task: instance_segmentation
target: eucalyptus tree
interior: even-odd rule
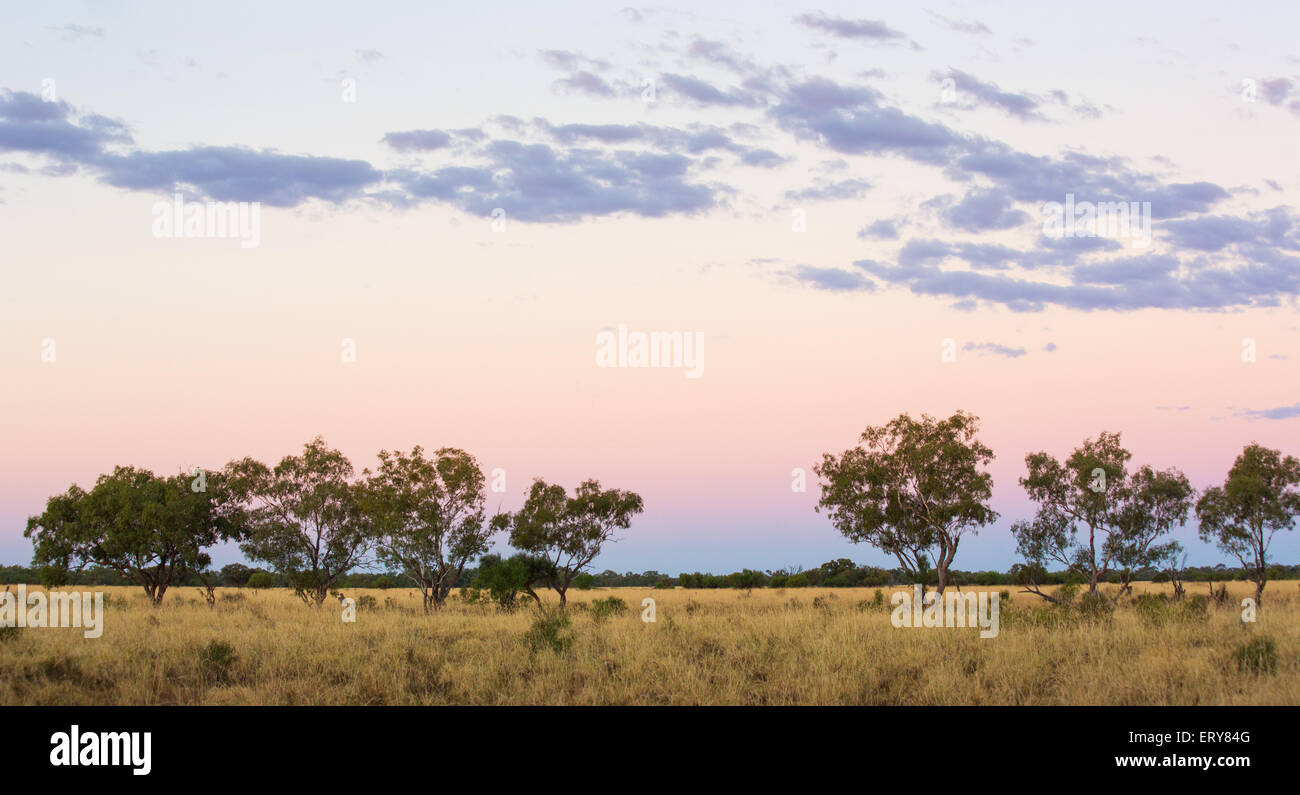
[[[1123,447],[1119,433],[1103,432],[1095,439],[1087,439],[1062,462],[1045,452],[1029,453],[1025,459],[1027,473],[1019,482],[1039,507],[1033,520],[1014,524],[1011,529],[1019,552],[1031,565],[1024,571],[1040,571],[1049,563],[1057,563],[1086,577],[1089,594],[1097,595],[1099,585],[1112,572],[1119,572],[1122,585],[1117,597],[1131,589],[1131,580],[1138,570],[1155,565],[1177,553],[1180,547],[1165,537],[1188,519],[1194,493],[1186,477],[1175,468],[1159,471],[1145,465],[1130,475],[1128,463],[1133,455]],[[1025,582],[1025,590],[1055,602],[1032,578]]]
[[[532,483],[523,507],[509,518],[511,546],[543,559],[544,568],[549,574],[549,586],[559,594],[561,608],[565,606],[567,591],[578,573],[588,566],[618,529],[627,529],[635,515],[641,513],[644,507],[642,498],[633,492],[616,489],[602,489],[598,481],[591,479],[582,482],[570,498],[563,487],[537,479]]]
[[[861,444],[837,456],[827,453],[814,469],[822,480],[817,512],[826,511],[835,527],[850,541],[867,543],[896,558],[901,568],[923,586],[933,559],[940,594],[946,588],[949,571],[963,536],[995,521],[999,515],[988,506],[992,493],[992,475],[985,470],[993,458],[993,451],[977,438],[979,418],[960,410],[945,420],[924,415],[918,420],[904,413],[883,426],[869,426],[860,436]]]
[[[428,458],[418,445],[409,453],[381,451],[378,456],[380,464],[375,472],[365,471],[363,507],[374,523],[379,560],[402,571],[421,589],[425,613],[441,609],[468,562],[488,551],[490,536],[501,526],[485,520],[485,476],[473,456],[461,449],[441,448]]]
[[[241,504],[246,523],[241,549],[251,560],[263,561],[286,577],[303,603],[320,608],[335,584],[352,569],[361,565],[374,544],[373,523],[361,507],[363,484],[354,481],[354,468],[346,456],[317,437],[305,445],[301,456],[286,456],[272,468],[249,457],[228,463],[224,472],[230,492]]]
[[[111,474],[102,475],[88,492],[73,484],[65,493],[50,498],[43,513],[29,518],[24,535],[34,543],[34,564],[43,568],[43,577],[50,586],[67,582],[69,570],[92,565],[110,569],[142,587],[154,605],[160,605],[168,589],[192,573],[201,574],[212,562],[204,550],[220,541],[238,538],[242,529],[242,514],[229,499],[224,480],[216,472],[207,477],[204,490],[194,489],[188,475],[161,477],[144,468],[117,466]]]
[[[1270,543],[1277,532],[1292,529],[1300,512],[1300,462],[1294,457],[1252,442],[1237,457],[1223,485],[1207,488],[1196,504],[1200,538],[1216,545],[1239,560],[1249,580],[1254,583],[1256,604],[1260,604],[1267,581],[1267,556]]]

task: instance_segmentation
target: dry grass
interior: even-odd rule
[[[1145,617],[1126,598],[1110,618],[1087,619],[1055,610],[1009,586],[1013,599],[1002,605],[1000,636],[981,640],[973,629],[894,629],[887,609],[868,606],[875,589],[710,590],[597,589],[572,595],[567,651],[533,650],[524,642],[537,611],[505,613],[456,601],[438,616],[424,617],[414,591],[347,591],[376,597],[378,608],[358,611],[357,623],[345,624],[334,601],[319,612],[305,607],[288,592],[220,589],[216,609],[206,607],[191,588],[170,593],[163,608],[150,608],[139,589],[111,588],[103,637],[85,640],[80,629],[0,630],[0,704],[1230,704],[1300,704],[1300,599],[1295,582],[1271,583],[1257,625],[1240,622],[1240,599],[1250,593],[1248,584],[1229,584],[1229,607],[1208,609],[1208,617]],[[1274,672],[1239,671],[1235,651],[1256,635],[1273,639],[1278,656]],[[593,599],[619,595],[631,608],[625,614],[598,618],[586,607]],[[642,623],[639,604],[646,595],[657,601],[657,623]],[[1167,592],[1169,587],[1141,584],[1138,591]],[[1192,594],[1208,592],[1205,583],[1195,583]]]

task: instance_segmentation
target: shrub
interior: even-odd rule
[[[1161,623],[1169,616],[1169,603],[1167,597],[1163,594],[1139,594],[1135,602],[1137,613],[1146,621],[1155,624]]]
[[[359,610],[369,610],[373,611],[378,609],[378,601],[376,597],[368,594],[361,594],[356,599],[356,605]]]
[[[238,660],[234,647],[229,642],[213,640],[199,650],[198,657],[200,673],[205,681],[228,685],[231,680],[233,669]]]
[[[809,579],[804,573],[800,573],[788,577],[785,582],[784,587],[791,588],[800,588],[809,587],[810,583]]]
[[[594,586],[595,578],[591,573],[583,572],[574,577],[572,584],[577,590],[584,591],[590,590]]]
[[[1270,638],[1261,636],[1239,645],[1236,649],[1234,655],[1238,671],[1254,673],[1255,674],[1272,673],[1276,670],[1277,662],[1277,654],[1274,641]]]
[[[1204,621],[1208,620],[1209,598],[1203,595],[1197,594],[1182,604],[1183,616],[1185,620],[1194,621]]]
[[[16,639],[20,633],[20,629],[15,626],[0,626],[0,642]]]
[[[1108,619],[1112,617],[1115,605],[1102,592],[1089,592],[1084,594],[1078,599],[1077,610],[1081,617],[1095,620]]]
[[[548,613],[540,613],[524,636],[524,642],[533,653],[547,649],[559,655],[565,652],[572,646],[573,638],[569,631],[571,624],[570,619],[561,610]]]
[[[621,615],[627,612],[628,608],[624,600],[616,596],[611,596],[604,599],[598,599],[591,601],[590,610],[593,616],[599,619],[614,615]]]
[[[773,574],[769,580],[769,586],[773,588],[785,588],[788,580],[788,576],[781,574]]]
[[[266,572],[258,572],[251,574],[247,581],[248,587],[255,589],[261,589],[270,588],[275,586],[275,580],[274,576]]]

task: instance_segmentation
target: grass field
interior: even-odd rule
[[[601,589],[571,593],[570,622],[553,644],[528,644],[537,608],[507,613],[453,599],[442,613],[426,618],[414,590],[348,591],[349,597],[374,596],[376,607],[358,610],[356,623],[344,623],[334,600],[319,611],[304,606],[285,590],[220,589],[213,610],[191,589],[173,590],[161,608],[149,607],[140,589],[110,588],[102,638],[88,640],[79,629],[0,629],[0,704],[887,704],[1113,704],[1300,704],[1300,593],[1295,582],[1270,583],[1257,624],[1242,623],[1240,600],[1252,593],[1249,584],[1231,583],[1227,607],[1210,606],[1202,615],[1180,607],[1143,611],[1126,597],[1108,617],[1052,607],[1009,586],[1011,601],[1001,603],[999,636],[982,640],[975,629],[893,628],[887,605],[871,606],[876,589],[707,590]],[[611,596],[619,596],[630,608],[622,615],[596,616],[590,602]],[[1275,664],[1251,665],[1259,656],[1238,652],[1251,642],[1272,642]],[[656,600],[656,622],[641,621],[641,599]],[[1138,584],[1138,592],[1168,593],[1169,585]],[[1205,583],[1192,583],[1190,594],[1208,593]]]

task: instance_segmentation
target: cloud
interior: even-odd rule
[[[472,166],[448,166],[430,173],[403,172],[391,175],[413,201],[434,200],[450,203],[471,214],[487,217],[499,206],[512,219],[531,222],[571,222],[590,217],[626,213],[647,217],[698,213],[715,206],[715,189],[686,179],[692,161],[684,155],[650,153],[622,150],[611,153],[585,149],[556,149],[544,144],[531,144],[508,140],[493,140],[475,154],[487,162]]]
[[[87,27],[75,24],[68,24],[61,26],[47,26],[47,29],[61,33],[65,41],[74,40],[89,36],[90,37],[103,38],[105,34],[104,28],[100,27]]]
[[[821,268],[804,265],[800,265],[786,274],[794,279],[817,289],[834,292],[870,292],[876,289],[875,283],[860,273],[834,268]]]
[[[450,145],[452,136],[446,132],[439,130],[413,130],[402,132],[391,132],[384,135],[383,142],[394,149],[404,152],[415,151],[428,151],[443,148]]]
[[[125,125],[119,121],[93,114],[81,114],[64,101],[46,102],[34,94],[25,92],[0,91],[0,152],[24,152],[80,162],[92,160],[109,145],[130,143],[132,139]]]
[[[958,229],[974,232],[1009,229],[1023,224],[1029,220],[1029,216],[1024,212],[1013,208],[1011,196],[998,189],[974,189],[967,193],[963,200],[945,211],[943,215],[949,224]]]
[[[552,87],[560,90],[565,93],[576,93],[608,98],[618,96],[620,91],[601,77],[587,71],[578,71],[566,77],[553,82]]]
[[[756,107],[763,104],[762,98],[756,94],[737,88],[722,90],[707,82],[693,76],[665,73],[660,78],[666,87],[672,92],[687,99],[692,103],[703,106],[727,106]]]
[[[954,31],[978,35],[991,34],[992,32],[985,24],[977,20],[957,19],[948,18],[933,12],[928,12],[935,21],[942,26]]]
[[[607,70],[612,66],[608,61],[590,58],[580,53],[572,51],[550,49],[540,51],[539,55],[546,63],[555,68],[565,71],[577,71],[586,69]]]
[[[979,343],[967,342],[962,347],[963,351],[975,352],[985,355],[994,355],[1009,358],[1018,358],[1027,354],[1027,350],[1022,347],[1013,348],[1008,346],[990,342]]]
[[[1244,416],[1256,419],[1280,420],[1289,419],[1300,417],[1300,403],[1287,406],[1261,410],[1254,410],[1248,409],[1238,412],[1238,416]]]
[[[883,21],[865,19],[853,20],[837,17],[832,17],[822,13],[816,14],[806,13],[796,17],[795,21],[807,27],[828,32],[838,37],[858,40],[885,41],[903,40],[907,38],[902,32],[889,28]]]
[[[869,182],[859,179],[848,179],[835,182],[820,180],[812,186],[799,190],[790,190],[785,193],[787,199],[798,201],[814,201],[837,200],[859,198],[867,192],[871,187]]]
[[[898,239],[898,230],[893,220],[887,219],[879,219],[858,231],[857,236],[861,238],[892,239]]]
[[[259,202],[275,207],[295,207],[311,198],[337,203],[363,196],[366,188],[380,182],[381,174],[366,161],[301,155],[292,155],[234,147],[205,147],[177,150],[100,156],[93,165],[101,171],[100,180],[116,187],[167,192],[190,191],[210,200]]]
[[[995,108],[1014,118],[1031,121],[1043,121],[1047,119],[1038,112],[1042,101],[1031,94],[1002,91],[996,84],[983,81],[961,70],[951,68],[944,72],[932,72],[931,79],[940,82],[951,79],[956,92],[956,106],[969,109],[979,106],[985,106]]]

